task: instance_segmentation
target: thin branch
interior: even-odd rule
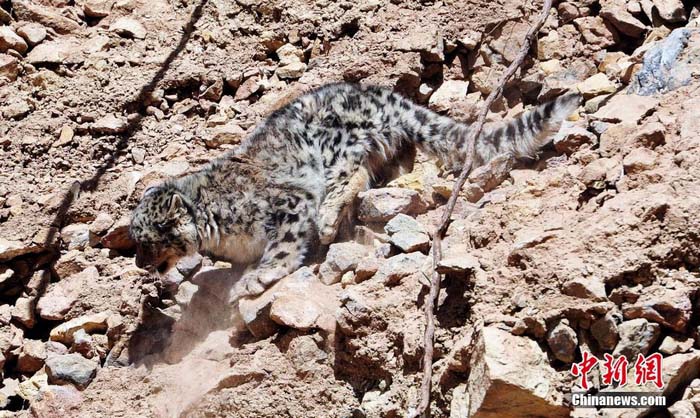
[[[424,337],[423,376],[421,387],[421,400],[416,410],[409,414],[411,418],[419,416],[429,416],[429,408],[431,390],[435,327],[434,310],[435,302],[438,296],[441,279],[441,275],[437,271],[437,267],[442,257],[441,241],[448,227],[458,196],[472,169],[475,143],[483,128],[489,109],[497,98],[501,95],[506,84],[522,64],[528,53],[535,37],[545,22],[552,6],[552,0],[544,0],[542,11],[526,35],[523,45],[517,56],[502,75],[495,89],[489,94],[482,107],[478,118],[467,139],[467,150],[463,168],[453,188],[452,193],[446,205],[440,224],[433,235],[433,260],[432,264],[433,270],[429,294],[425,304],[426,327]]]

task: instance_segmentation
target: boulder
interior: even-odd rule
[[[655,109],[659,102],[657,98],[635,95],[634,94],[628,95],[619,94],[612,97],[607,104],[594,113],[591,117],[607,122],[637,123],[643,118],[649,114]]]
[[[684,5],[681,0],[653,0],[653,3],[661,18],[667,22],[672,23],[687,22],[687,18]]]
[[[620,339],[613,353],[613,357],[625,356],[632,364],[636,359],[638,354],[646,355],[658,338],[660,334],[660,328],[658,324],[652,323],[644,319],[640,318],[622,322],[618,327]]]
[[[76,353],[58,355],[47,358],[46,363],[46,369],[49,383],[56,384],[72,384],[81,389],[86,388],[96,375],[99,366],[95,361],[89,360]]]
[[[692,79],[692,73],[697,70],[697,59],[690,57],[682,59],[684,52],[690,49],[687,45],[692,41],[696,46],[700,40],[700,30],[690,30],[686,28],[679,28],[672,31],[670,35],[663,40],[655,43],[644,54],[642,67],[632,78],[628,92],[644,96],[649,96],[673,90],[681,86],[687,85]]]
[[[629,12],[622,5],[616,4],[609,5],[605,5],[600,12],[600,16],[609,22],[618,30],[623,34],[635,38],[640,37],[646,29],[646,26]]]
[[[248,330],[257,338],[265,338],[275,333],[280,324],[292,327],[301,327],[305,330],[311,328],[319,328],[329,332],[333,331],[335,324],[334,315],[339,303],[336,293],[336,287],[323,285],[308,267],[304,267],[283,278],[270,288],[259,296],[252,298],[243,298],[238,301],[238,305],[241,316]],[[272,308],[278,298],[283,298],[275,307],[275,318],[271,318]],[[313,308],[306,312],[303,303],[309,303]],[[313,321],[308,318],[315,317]]]
[[[690,320],[692,313],[692,305],[689,296],[693,292],[689,289],[681,286],[674,289],[668,289],[658,285],[654,285],[646,288],[637,301],[633,303],[624,303],[622,307],[623,314],[626,319],[643,318],[656,322],[677,332],[685,332],[687,325]]]
[[[569,409],[563,405],[563,397],[556,387],[556,371],[551,367],[545,354],[533,339],[515,336],[494,326],[483,327],[470,362],[470,372],[468,380],[468,386],[470,402],[470,416],[487,418],[505,417],[530,417],[535,416],[558,417],[569,417]]]

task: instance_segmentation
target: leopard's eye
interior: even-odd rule
[[[168,230],[169,226],[167,223],[157,223],[156,222],[155,227],[159,232],[165,232]]]

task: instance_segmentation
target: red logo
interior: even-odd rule
[[[581,378],[580,385],[584,390],[588,390],[589,386],[587,375],[599,362],[602,366],[602,383],[605,385],[611,385],[617,383],[618,387],[622,387],[626,385],[628,381],[628,360],[623,356],[616,358],[609,354],[604,353],[604,360],[600,360],[586,351],[582,352],[582,361],[578,363],[572,363],[570,372],[573,376]],[[662,356],[658,352],[647,356],[639,354],[634,364],[633,372],[634,374],[634,383],[637,385],[643,385],[650,382],[654,384],[658,389],[663,389],[662,372]]]

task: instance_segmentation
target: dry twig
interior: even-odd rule
[[[433,270],[428,297],[425,304],[426,327],[424,337],[423,376],[421,387],[421,400],[416,410],[409,417],[425,416],[429,415],[428,407],[430,402],[435,328],[434,306],[438,296],[441,276],[436,270],[442,256],[441,241],[446,231],[459,194],[472,168],[475,142],[482,130],[489,110],[494,101],[502,94],[505,85],[522,64],[529,51],[533,40],[545,22],[552,6],[552,0],[544,0],[542,11],[526,35],[523,45],[517,56],[503,74],[495,88],[485,100],[477,120],[470,132],[470,136],[467,140],[467,149],[464,166],[453,188],[451,196],[446,205],[440,224],[436,229],[433,235],[433,260],[432,264]]]

